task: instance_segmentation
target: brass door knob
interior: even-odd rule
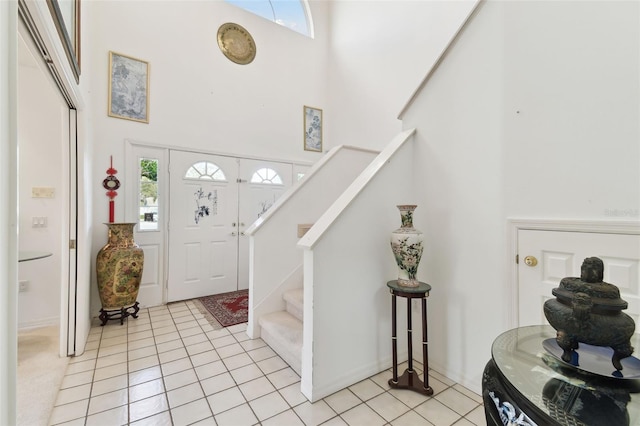
[[[538,261],[535,256],[526,256],[524,260],[524,262],[527,266],[534,267],[537,265]]]

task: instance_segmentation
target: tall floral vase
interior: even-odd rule
[[[99,318],[104,326],[109,319],[119,319],[122,325],[125,318],[130,315],[136,318],[139,310],[137,299],[144,263],[144,256],[143,249],[138,246],[134,240],[133,230],[136,223],[107,223],[108,228],[108,243],[97,253],[96,265],[99,294],[102,306]]]
[[[391,233],[391,246],[398,268],[398,285],[406,287],[419,287],[419,282],[416,277],[418,267],[423,251],[423,233],[413,227],[413,215],[416,205],[398,205],[401,217],[401,227]]]

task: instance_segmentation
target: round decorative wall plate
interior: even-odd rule
[[[256,54],[256,46],[252,37],[246,29],[239,25],[234,23],[226,23],[220,26],[217,35],[217,41],[220,49],[227,58],[238,64],[244,65],[252,62]]]

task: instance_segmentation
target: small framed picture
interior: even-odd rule
[[[323,145],[322,136],[322,110],[314,107],[304,106],[304,113],[303,117],[304,121],[304,150],[318,152],[322,152],[322,143]]]
[[[109,52],[109,82],[108,105],[108,115],[112,117],[136,121],[145,123],[149,123],[149,66],[148,62],[114,52]]]

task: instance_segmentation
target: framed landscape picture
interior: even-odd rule
[[[322,110],[314,107],[304,106],[304,113],[303,117],[304,123],[304,150],[318,152],[322,152],[323,137],[322,136]]]
[[[109,52],[109,83],[108,106],[108,116],[146,123],[149,123],[149,63],[129,56],[113,52]]]

